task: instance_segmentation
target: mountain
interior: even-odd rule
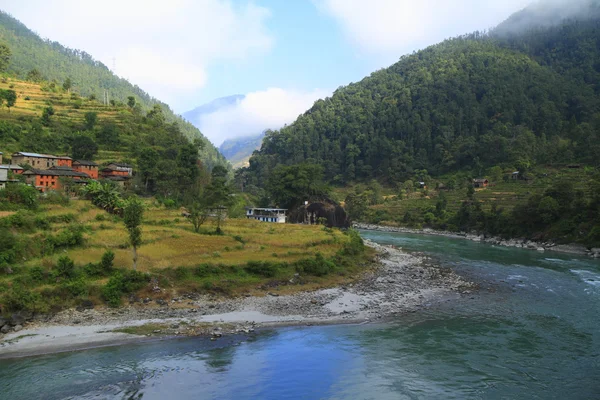
[[[210,102],[183,113],[182,115],[185,119],[193,124],[200,129],[199,125],[201,120],[202,116],[218,111],[218,110],[232,106],[243,100],[246,96],[237,94],[239,95],[233,95],[216,99]]]
[[[29,78],[41,79],[60,86],[68,77],[73,83],[73,91],[85,97],[94,96],[98,99],[103,99],[105,90],[109,98],[117,103],[126,103],[129,96],[134,96],[144,112],[150,110],[158,104],[163,111],[167,122],[176,124],[179,130],[190,140],[197,139],[204,143],[204,148],[199,152],[204,165],[226,164],[225,160],[218,151],[202,134],[197,128],[173,113],[167,105],[152,97],[137,86],[115,75],[103,64],[84,51],[67,48],[56,42],[42,39],[23,24],[6,13],[0,10],[0,43],[5,43],[10,49],[12,54],[7,71],[22,79]],[[38,73],[32,75],[33,70]]]
[[[221,153],[236,169],[248,166],[250,157],[254,151],[260,148],[265,132],[255,135],[247,136],[229,139],[225,140],[218,148]],[[234,106],[245,99],[245,95],[238,94],[216,99],[187,112],[183,113],[183,117],[200,129],[202,125],[202,118],[212,113]]]
[[[225,140],[218,149],[227,159],[231,163],[235,169],[249,166],[249,160],[253,152],[260,149],[265,132],[255,136],[249,136]]]
[[[318,101],[291,125],[266,135],[260,151],[251,156],[250,166],[243,175],[250,185],[264,187],[274,167],[280,164],[291,165],[306,162],[321,164],[328,181],[339,184],[376,178],[380,182],[395,185],[425,172],[434,176],[461,171],[477,176],[493,166],[524,169],[536,164],[560,164],[575,162],[597,166],[600,153],[600,17],[598,1],[586,1],[552,4],[553,25],[542,23],[544,16],[538,12],[538,4],[512,16],[495,30],[488,33],[477,32],[452,39],[403,57],[394,65],[376,72],[359,82],[340,88],[329,98]]]

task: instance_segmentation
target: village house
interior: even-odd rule
[[[63,166],[55,166],[49,169],[34,169],[26,171],[22,174],[26,177],[26,182],[42,192],[46,192],[48,190],[57,190],[61,188],[61,179],[71,179],[76,183],[86,183],[90,176],[85,173],[73,170],[72,168]]]
[[[264,222],[279,223],[286,223],[286,213],[287,209],[269,208],[246,208],[246,213],[247,219],[252,219]]]
[[[476,188],[484,188],[489,186],[489,181],[486,179],[480,178],[478,179],[474,179],[473,182],[473,186]]]
[[[131,177],[133,174],[133,168],[131,165],[123,163],[110,163],[104,168],[100,172],[102,177],[107,178],[107,177],[116,176]]]
[[[17,152],[12,154],[11,159],[11,165],[25,165],[27,164],[36,169],[48,169],[57,166],[72,167],[72,158],[64,156],[58,157],[53,155],[25,152]]]
[[[99,169],[97,164],[91,161],[81,160],[73,161],[72,166],[73,170],[85,173],[90,176],[90,178],[94,179],[98,179],[99,175]]]
[[[7,183],[12,182],[18,182],[18,180],[12,178],[12,174],[19,174],[23,172],[23,168],[18,166],[6,165],[0,165],[0,189],[4,189]]]

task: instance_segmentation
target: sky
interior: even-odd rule
[[[180,0],[114,0],[92,1],[70,0],[0,0],[0,9],[11,14],[40,35],[72,48],[84,50],[109,67],[118,75],[141,87],[151,95],[169,104],[175,112],[182,113],[220,97],[236,94],[247,95],[243,100],[194,122],[216,146],[228,138],[259,133],[266,128],[277,129],[292,122],[318,99],[331,95],[336,88],[359,80],[377,70],[391,65],[404,55],[457,35],[490,28],[529,4],[531,0]]]

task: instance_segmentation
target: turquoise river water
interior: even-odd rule
[[[383,324],[283,328],[263,331],[249,337],[233,337],[214,342],[201,338],[170,340],[11,360],[0,361],[0,399],[57,399],[70,398],[97,399],[490,399],[600,399],[600,262],[570,255],[499,247],[443,237],[369,232],[362,232],[363,236],[380,243],[397,245],[409,251],[423,252],[481,285],[480,290],[459,300],[436,305]]]

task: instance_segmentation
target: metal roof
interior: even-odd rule
[[[12,154],[14,155],[12,156],[19,155],[25,156],[27,157],[46,158],[58,158],[57,156],[37,153],[25,152],[17,152]]]

